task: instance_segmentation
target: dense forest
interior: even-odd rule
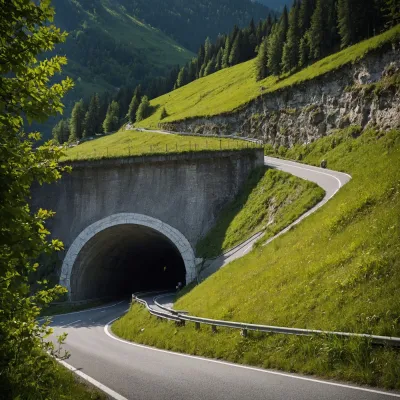
[[[81,101],[76,103],[69,122],[60,121],[53,131],[53,136],[61,143],[71,140],[78,140],[90,136],[94,133],[115,131],[122,122],[134,123],[147,117],[151,111],[149,99],[156,97],[220,70],[257,57],[255,79],[260,80],[270,75],[277,75],[291,73],[343,48],[379,33],[383,30],[400,22],[400,4],[395,0],[295,0],[289,12],[285,6],[280,17],[270,15],[256,24],[252,18],[248,27],[240,28],[236,24],[229,35],[219,35],[214,42],[207,37],[204,44],[200,45],[196,56],[181,68],[175,67],[166,75],[145,81],[143,85],[138,85],[135,90],[123,86],[115,97],[106,93],[99,96],[94,94],[88,102]],[[96,98],[96,118],[90,117],[92,104]],[[163,110],[162,115],[167,116],[167,110]],[[79,129],[73,128],[78,123]]]
[[[65,97],[66,115],[70,115],[74,102],[82,98],[88,101],[93,93],[116,92],[122,87],[129,87],[131,91],[140,83],[145,88],[150,87],[149,92],[150,98],[158,94],[153,88],[164,86],[164,91],[171,90],[175,82],[170,85],[165,82],[165,77],[195,56],[195,52],[208,35],[215,41],[219,34],[229,32],[235,24],[239,26],[246,26],[253,16],[257,21],[266,17],[270,10],[266,7],[248,0],[202,0],[191,3],[184,0],[51,0],[56,11],[55,24],[69,33],[66,42],[57,46],[54,53],[67,56],[68,64],[63,71],[63,76],[69,76],[75,81],[75,88]],[[40,126],[40,130],[46,134],[46,126]]]

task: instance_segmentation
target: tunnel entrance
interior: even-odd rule
[[[173,289],[179,281],[184,285],[194,279],[194,255],[189,243],[180,233],[173,228],[149,217],[144,222],[142,215],[142,223],[129,223],[129,219],[136,221],[135,216],[130,218],[124,218],[123,223],[118,223],[118,218],[109,220],[107,224],[103,220],[89,227],[81,233],[71,246],[64,260],[61,274],[60,283],[68,288],[70,301],[76,301],[109,297],[116,298],[126,297],[138,291]],[[154,227],[154,221],[158,222]]]

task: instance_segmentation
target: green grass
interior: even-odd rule
[[[353,127],[287,153],[287,157],[297,157],[301,149],[305,163],[318,164],[322,158],[326,159],[330,168],[350,173],[353,179],[327,204],[298,225],[266,246],[259,246],[249,254],[223,268],[177,301],[175,308],[186,310],[195,315],[213,318],[283,326],[400,336],[400,298],[399,294],[400,268],[400,130],[383,133],[369,130],[358,136]],[[192,326],[178,328],[168,323],[158,321],[136,306],[112,327],[115,333],[128,339],[169,349],[255,365],[313,374],[400,389],[400,352],[394,349],[374,347],[364,341],[321,338],[305,338],[252,334],[247,339],[240,337],[238,333],[224,330],[214,336],[206,327],[198,334]]]
[[[199,257],[208,258],[214,257],[242,242],[261,230],[265,230],[265,237],[271,237],[283,229],[322,199],[324,195],[324,191],[314,183],[300,179],[289,174],[276,170],[262,168],[253,172],[242,191],[232,203],[225,207],[218,219],[214,228],[197,244],[196,253]]]
[[[400,25],[399,25],[384,33],[350,47],[323,59],[304,69],[292,75],[285,75],[281,77],[269,77],[262,81],[257,82],[255,78],[255,61],[253,60],[217,72],[211,75],[195,81],[185,86],[151,101],[152,105],[159,109],[150,117],[136,125],[143,127],[156,127],[160,121],[161,110],[164,106],[170,116],[160,122],[172,122],[194,117],[211,116],[231,112],[243,106],[263,93],[269,93],[287,87],[299,84],[340,68],[346,64],[353,63],[362,58],[368,53],[400,39]]]
[[[50,398],[53,400],[104,400],[107,398],[105,394],[90,386],[84,381],[78,379],[76,375],[54,361],[54,368],[57,372],[56,381]]]
[[[66,154],[63,160],[76,160],[126,157],[130,155],[135,156],[172,153],[184,153],[196,151],[214,151],[243,149],[256,146],[254,144],[234,139],[222,139],[211,137],[202,137],[175,135],[168,135],[152,132],[124,131],[119,132],[83,143],[75,147],[66,149]]]

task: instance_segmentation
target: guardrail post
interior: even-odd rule
[[[212,333],[217,333],[217,329],[216,325],[211,325],[212,331]]]
[[[241,329],[241,333],[240,333],[242,337],[246,338],[248,337],[248,333],[247,329]]]
[[[200,323],[199,322],[195,322],[195,328],[196,330],[200,330]]]

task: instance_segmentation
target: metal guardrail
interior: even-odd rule
[[[213,332],[217,332],[217,327],[222,327],[240,330],[242,336],[247,337],[249,331],[254,331],[301,336],[332,336],[344,338],[363,338],[369,340],[375,345],[381,345],[393,347],[400,347],[400,338],[396,337],[383,336],[344,332],[316,330],[262,325],[229,321],[209,319],[189,315],[184,311],[179,311],[170,309],[162,305],[154,297],[154,303],[166,312],[161,312],[151,309],[145,300],[139,298],[137,295],[132,295],[132,299],[144,305],[150,313],[158,317],[175,321],[179,325],[184,326],[186,322],[194,322],[197,330],[200,329],[200,324],[210,325]]]

